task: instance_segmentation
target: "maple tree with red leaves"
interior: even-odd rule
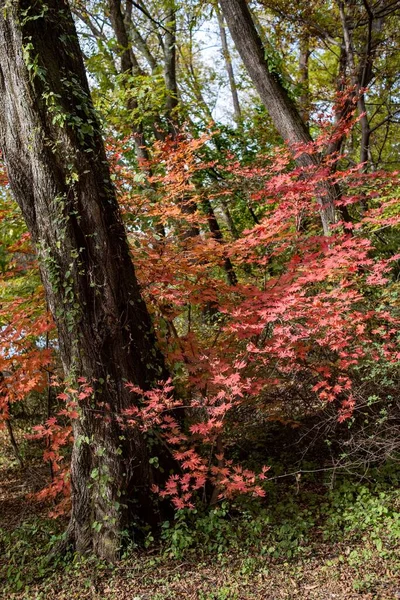
[[[105,417],[101,409],[95,417],[117,419],[125,431],[135,427],[160,437],[180,469],[162,485],[154,484],[152,492],[170,500],[177,509],[193,507],[206,488],[210,500],[214,488],[219,499],[245,493],[263,497],[262,481],[267,477],[268,465],[254,473],[229,458],[232,448],[231,431],[240,428],[240,411],[245,406],[271,417],[268,397],[279,396],[293,378],[300,380],[303,391],[313,398],[314,409],[327,403],[336,404],[339,423],[351,417],[358,403],[353,374],[366,363],[383,360],[396,363],[400,360],[397,344],[398,319],[397,310],[380,309],[398,256],[381,257],[374,247],[371,232],[377,226],[397,227],[400,220],[393,191],[397,184],[397,173],[363,174],[359,168],[332,169],[332,158],[312,172],[291,166],[291,153],[281,149],[259,159],[257,165],[243,167],[231,157],[227,165],[211,164],[229,176],[231,191],[213,189],[214,198],[245,186],[254,205],[259,205],[259,224],[243,231],[241,238],[216,242],[207,230],[207,216],[198,211],[188,217],[179,199],[201,206],[202,189],[193,183],[195,176],[208,171],[210,163],[201,159],[201,149],[210,141],[209,135],[196,139],[183,135],[177,140],[169,139],[155,148],[154,162],[149,169],[149,191],[153,185],[162,190],[162,200],[154,202],[154,194],[137,190],[132,171],[124,163],[124,144],[129,148],[130,138],[122,145],[109,142],[108,151],[132,246],[132,254],[145,298],[152,314],[161,347],[174,377],[147,391],[134,384],[126,384],[133,396],[141,399],[131,407]],[[35,340],[54,328],[46,313],[38,313],[36,321],[20,309],[24,298],[4,306],[13,317],[1,336],[11,350],[3,355],[3,371],[8,371],[7,393],[2,396],[5,418],[9,404],[25,397],[33,390],[42,392],[47,380],[43,378],[55,349],[41,348],[27,349],[28,322]],[[58,394],[57,399],[67,405],[43,425],[36,426],[32,439],[52,440],[43,457],[53,463],[54,479],[48,488],[39,494],[38,499],[68,494],[67,462],[59,450],[72,440],[71,426],[59,424],[66,418],[78,419],[80,406],[93,396],[96,383],[81,379],[79,386]],[[327,175],[347,189],[340,202],[357,209],[361,201],[369,201],[372,207],[353,222],[338,222],[329,237],[321,235],[316,190]],[[234,288],[224,280],[222,264],[225,256],[229,256],[239,276]],[[196,223],[200,230],[195,239],[181,235],[184,221]],[[217,308],[217,315],[210,322],[204,312],[211,301]],[[161,222],[165,230],[161,239],[153,223]],[[39,310],[30,298],[29,311]],[[330,143],[322,136],[317,145]],[[10,268],[5,277],[16,276]]]

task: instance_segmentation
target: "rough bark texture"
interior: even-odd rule
[[[248,7],[245,0],[220,0],[221,7],[237,49],[262,101],[265,105],[278,132],[290,146],[310,143],[312,139],[307,127],[279,79],[278,75],[270,70],[265,55],[264,47],[255,27]],[[336,197],[336,191],[327,187],[320,199],[321,207],[321,217],[325,233],[329,233],[329,226],[335,219],[334,201]],[[300,166],[309,166],[318,164],[318,157],[313,154],[304,153],[296,159]]]
[[[261,40],[257,32],[245,0],[220,0],[221,7],[233,39],[246,68],[279,133],[289,144],[308,143],[311,139],[308,130],[300,116],[297,109],[288,96],[276,73],[270,71],[265,56],[265,51]],[[302,159],[304,164],[309,164],[310,160],[306,154]]]
[[[154,514],[148,494],[152,482],[145,441],[139,431],[122,434],[115,415],[135,401],[124,382],[131,381],[148,389],[155,381],[167,377],[163,359],[157,348],[150,318],[140,293],[107,164],[104,148],[92,104],[76,33],[66,0],[49,0],[33,3],[28,0],[17,2],[0,2],[0,147],[6,162],[11,188],[22,211],[38,253],[48,303],[57,325],[61,356],[66,375],[72,378],[83,376],[95,383],[96,391],[93,398],[83,401],[80,408],[81,415],[74,425],[74,441],[71,471],[73,508],[68,536],[80,552],[92,549],[101,557],[114,560],[118,549],[120,533],[130,513],[150,520]]]

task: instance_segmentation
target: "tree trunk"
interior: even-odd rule
[[[9,403],[8,405],[9,413],[4,420],[9,437],[10,443],[13,449],[15,456],[19,463],[21,468],[24,468],[24,464],[18,445],[16,441],[11,423],[11,407]],[[0,371],[0,394],[2,395],[6,393],[5,387],[5,379],[4,375],[2,371]]]
[[[309,33],[306,31],[301,34],[299,45],[299,83],[301,87],[301,93],[299,99],[300,113],[301,117],[305,124],[308,124],[310,111],[310,100],[309,77],[309,66],[308,66],[310,54]]]
[[[170,134],[174,136],[177,132],[178,122],[177,116],[178,98],[178,91],[176,73],[176,11],[173,0],[172,1],[166,12],[166,27],[164,43],[164,72],[166,91],[166,116],[168,123],[168,130]]]
[[[133,75],[141,75],[142,73],[139,64],[133,51],[131,45],[127,31],[120,0],[109,0],[108,4],[108,8],[110,15],[110,19],[120,50],[121,70],[121,74],[128,78]],[[143,130],[143,125],[137,121],[137,115],[135,115],[132,129],[135,143],[136,153],[138,161],[148,161],[149,158]],[[128,98],[127,109],[133,112],[137,112],[138,107],[136,99],[132,96]],[[124,79],[124,86],[128,94],[132,85],[129,79]]]
[[[220,0],[220,4],[233,39],[245,66],[280,135],[291,145],[310,142],[311,138],[307,128],[300,116],[297,109],[279,80],[278,74],[271,71],[265,58],[265,51],[261,40],[257,32],[245,0]],[[309,165],[310,161],[309,155],[302,155],[301,160],[302,164]]]
[[[19,449],[18,445],[16,441],[11,423],[10,418],[5,419],[6,428],[9,436],[10,443],[13,449],[16,458],[21,468],[24,468],[24,463],[21,455]]]
[[[231,93],[234,112],[234,117],[237,124],[239,124],[241,120],[241,110],[236,83],[234,75],[233,67],[228,44],[225,25],[223,16],[220,11],[218,4],[216,4],[216,13],[218,21],[221,42],[223,57],[224,57],[225,67],[228,77]]]
[[[103,144],[91,99],[73,20],[66,0],[49,0],[33,3],[27,0],[0,3],[0,147],[6,162],[11,188],[23,214],[38,253],[42,278],[49,306],[57,325],[61,357],[66,376],[73,380],[83,376],[96,387],[93,396],[80,403],[80,416],[74,423],[74,441],[71,470],[73,505],[68,537],[78,551],[94,550],[99,557],[114,560],[120,544],[120,535],[132,513],[149,521],[156,515],[148,496],[152,480],[145,440],[137,429],[129,433],[122,431],[116,416],[136,400],[124,385],[128,380],[146,389],[167,376],[162,355],[157,348],[150,317],[140,292],[109,172]]]
[[[220,4],[234,42],[246,68],[259,94],[262,101],[266,107],[277,130],[282,137],[291,147],[312,142],[309,130],[300,115],[295,105],[289,97],[279,78],[279,74],[271,71],[266,60],[264,47],[255,27],[248,7],[245,0],[220,0]],[[333,186],[325,186],[323,194],[319,200],[321,207],[321,218],[325,234],[329,233],[329,225],[335,221],[335,211],[334,204],[337,194]],[[304,153],[297,158],[297,163],[301,166],[309,166],[318,165],[320,159],[314,154]]]
[[[368,28],[367,41],[365,51],[358,68],[356,67],[355,51],[345,10],[344,2],[339,1],[339,12],[342,25],[344,43],[349,70],[350,80],[354,87],[354,92],[357,96],[357,106],[361,128],[360,153],[360,162],[363,166],[363,171],[367,172],[370,155],[370,146],[371,130],[365,97],[365,88],[370,82],[373,75],[372,68],[376,50],[373,43],[373,32],[374,18],[373,14],[368,11]],[[381,21],[377,28],[378,32],[382,25]]]
[[[223,243],[223,236],[212,205],[209,198],[205,196],[202,203],[203,204],[203,208],[207,216],[208,223],[209,229],[213,238],[219,243]],[[232,286],[236,286],[238,282],[236,274],[233,266],[231,261],[229,257],[225,257],[223,263],[223,267],[226,274],[228,283]]]

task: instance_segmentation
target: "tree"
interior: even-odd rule
[[[245,66],[261,98],[267,109],[276,128],[284,140],[292,147],[296,147],[302,144],[309,144],[312,140],[310,133],[294,102],[292,101],[280,79],[280,74],[270,67],[268,63],[262,41],[253,22],[251,14],[245,0],[220,0],[221,7],[233,39]],[[330,226],[335,220],[335,202],[338,198],[340,192],[332,186],[325,185],[324,193],[320,198],[322,222],[325,234],[329,233]],[[318,165],[319,159],[317,155],[309,152],[298,153],[297,160],[298,164],[305,167]]]
[[[167,377],[163,356],[158,349],[149,314],[140,292],[112,184],[96,115],[93,109],[81,54],[72,17],[66,1],[47,0],[35,3],[24,0],[18,3],[1,2],[0,23],[0,145],[7,167],[11,189],[23,214],[39,257],[41,274],[49,306],[56,322],[61,356],[66,377],[71,381],[86,380],[93,388],[90,396],[80,403],[79,418],[74,421],[74,442],[71,471],[73,509],[66,539],[79,551],[94,550],[98,556],[113,560],[117,554],[121,531],[132,512],[151,521],[155,513],[147,498],[152,480],[145,439],[138,429],[125,437],[114,415],[132,403],[132,395],[126,388],[126,381],[132,381],[144,389],[150,389],[156,381]]]
[[[253,440],[243,416],[255,417],[262,426],[272,417],[296,414],[299,406],[316,412],[327,402],[337,404],[340,421],[352,415],[358,403],[366,399],[362,377],[379,361],[397,363],[397,284],[386,290],[392,261],[397,260],[399,214],[395,174],[359,173],[346,158],[328,154],[333,140],[349,135],[350,124],[346,121],[336,128],[330,119],[326,132],[319,123],[320,137],[301,150],[305,168],[292,168],[292,154],[283,148],[262,153],[263,140],[275,140],[272,126],[261,112],[261,135],[253,146],[244,92],[241,126],[198,137],[193,116],[191,133],[163,134],[154,147],[148,146],[149,159],[141,170],[134,157],[134,129],[126,110],[120,128],[118,107],[111,123],[106,155],[114,171],[110,174],[67,2],[39,1],[33,6],[26,0],[18,4],[5,1],[0,26],[0,140],[10,177],[10,184],[24,214],[40,259],[43,282],[59,333],[53,354],[60,352],[68,385],[58,400],[78,399],[61,411],[54,401],[54,418],[35,430],[42,441],[50,430],[70,444],[69,416],[73,421],[75,438],[72,462],[73,511],[67,537],[80,551],[93,548],[99,556],[114,559],[123,525],[141,518],[150,524],[158,516],[149,499],[150,487],[179,508],[247,491],[262,496],[264,472],[257,474],[234,462],[241,437]],[[0,295],[0,369],[6,381],[0,383],[0,414],[16,418],[17,405],[33,388],[45,403],[45,369],[53,360],[42,344],[48,325],[42,296],[35,300],[36,308],[22,309],[23,301],[6,306]],[[367,208],[356,223],[336,225],[329,239],[322,237],[314,200],[338,184],[343,191],[342,201],[357,218],[357,205],[362,200]],[[128,99],[122,92],[145,93],[127,54],[133,44],[133,19],[126,38],[107,40],[114,53],[116,80],[122,84],[120,101]],[[178,391],[175,395],[172,383],[155,384],[168,378],[143,298],[148,302]],[[150,106],[144,131],[149,145],[153,115],[166,125],[165,104]],[[10,242],[4,250],[0,287],[17,269],[8,257]],[[180,11],[167,17],[171,24],[177,18],[179,108],[181,101]],[[217,226],[225,203],[229,202],[237,229]],[[111,179],[115,183],[132,245],[133,266]],[[164,467],[170,456],[179,470],[150,471],[150,463]],[[125,24],[132,2],[110,2],[122,11]],[[309,61],[310,95],[313,99],[313,60]],[[274,79],[294,107],[291,97],[275,72]],[[204,318],[205,308],[219,308],[212,318]],[[105,13],[102,35],[112,32]],[[24,385],[12,390],[24,370]],[[381,400],[393,390],[376,390]],[[137,52],[140,67],[146,57]],[[322,149],[314,163],[315,147]],[[104,104],[111,115],[115,106]]]
[[[222,0],[220,3],[227,23],[236,46],[253,82],[270,114],[275,125],[282,137],[292,145],[311,141],[310,135],[294,104],[289,97],[279,78],[279,74],[269,68],[262,42],[255,27],[249,10],[244,0]],[[301,159],[302,164],[309,165],[311,160],[304,154]]]
[[[219,8],[218,4],[216,4],[215,9],[218,22],[221,45],[225,64],[225,68],[227,73],[230,87],[234,112],[234,117],[237,123],[240,124],[241,116],[241,111],[237,88],[230,53],[227,39],[226,30],[224,19]]]
[[[399,3],[386,0],[374,4],[366,0],[327,2],[294,2],[290,0],[262,0],[262,5],[272,20],[272,30],[287,28],[295,32],[290,41],[292,45],[297,43],[297,30],[302,32],[299,42],[300,81],[304,73],[305,44],[311,40],[315,50],[311,67],[314,91],[312,100],[314,104],[319,100],[325,100],[334,92],[341,94],[344,88],[351,86],[354,94],[348,93],[345,101],[341,104],[335,117],[338,122],[352,111],[356,101],[359,117],[359,126],[353,131],[352,150],[352,160],[362,163],[365,170],[379,168],[384,147],[390,147],[390,138],[387,130],[390,123],[396,123],[398,108],[396,100],[398,84],[393,68],[397,64],[398,30],[394,24],[398,19]],[[330,90],[325,88],[322,95],[317,80],[328,78]],[[345,137],[337,139],[331,150],[340,150],[345,141]]]

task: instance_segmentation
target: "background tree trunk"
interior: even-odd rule
[[[220,37],[225,66],[228,77],[231,93],[234,113],[235,122],[240,123],[241,117],[241,110],[235,78],[226,33],[226,28],[223,16],[217,3],[215,8],[218,21]]]
[[[128,78],[124,80],[125,89],[128,94],[132,85],[128,77],[137,76],[143,74],[136,57],[132,49],[121,7],[121,0],[109,0],[108,4],[108,8],[110,15],[110,19],[120,51],[121,70],[121,74]],[[148,153],[142,124],[138,122],[136,113],[138,109],[137,101],[134,96],[128,96],[127,108],[135,115],[133,119],[132,130],[134,137],[136,152],[138,161],[148,161],[149,157]]]
[[[284,140],[291,145],[302,143],[308,143],[311,139],[309,132],[296,107],[289,97],[279,78],[278,74],[270,71],[265,55],[265,50],[257,32],[245,0],[220,0],[220,4],[234,42],[246,68],[261,98],[267,109],[276,128]],[[301,159],[302,164],[310,165],[310,159],[308,155],[303,155]]]
[[[67,536],[79,552],[94,549],[98,556],[113,560],[117,555],[121,533],[132,513],[149,521],[156,516],[148,496],[152,480],[145,440],[139,431],[122,432],[116,415],[135,401],[125,384],[128,380],[148,390],[158,380],[167,378],[163,358],[157,347],[149,314],[140,293],[108,168],[105,152],[91,100],[80,49],[68,4],[65,0],[48,0],[32,4],[29,0],[17,3],[0,4],[0,142],[13,193],[22,211],[38,253],[42,278],[50,308],[57,325],[61,355],[66,376],[73,380],[82,375],[96,388],[92,397],[80,403],[80,417],[74,423],[74,442],[71,471],[73,509]]]
[[[292,147],[301,144],[309,144],[312,140],[309,131],[293,101],[289,97],[279,78],[279,74],[271,71],[265,56],[265,50],[258,34],[248,7],[245,0],[220,0],[220,4],[234,42],[252,81],[269,113],[277,130],[284,140]],[[321,218],[325,234],[329,233],[329,225],[335,221],[335,215],[334,202],[338,193],[333,186],[327,186],[320,200],[321,208]],[[320,159],[314,154],[304,153],[296,159],[299,166],[308,166],[317,165]]]
[[[309,35],[307,31],[304,31],[301,36],[299,42],[299,83],[301,87],[301,92],[299,98],[300,114],[303,121],[308,126],[310,111],[310,100],[309,77],[309,58],[311,54],[310,48]]]
[[[169,133],[174,136],[176,134],[178,126],[178,116],[176,112],[178,105],[178,92],[176,72],[176,9],[172,0],[166,11],[166,21],[167,25],[165,33],[164,46],[164,74],[166,90],[166,105],[165,107]]]

